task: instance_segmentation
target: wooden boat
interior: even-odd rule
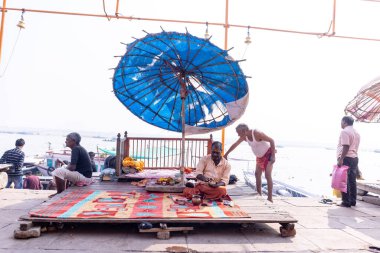
[[[42,176],[51,176],[52,171],[57,168],[61,166],[62,166],[65,161],[69,162],[71,158],[71,150],[69,149],[64,149],[58,151],[48,150],[43,157],[41,162],[40,163],[36,163],[35,165],[40,172]],[[94,159],[97,170],[98,171],[100,171],[104,169],[104,163],[106,158],[108,154],[104,152],[100,153],[95,153],[95,157]]]
[[[310,193],[298,188],[293,186],[277,180],[273,180],[273,196],[295,197],[317,197],[317,195]],[[256,190],[256,181],[255,177],[254,172],[246,171],[244,171],[244,177],[247,185],[249,185],[252,189]],[[262,192],[267,195],[267,183],[265,179],[262,179]]]

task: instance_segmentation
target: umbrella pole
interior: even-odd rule
[[[181,78],[179,79],[181,86],[180,90],[181,104],[181,119],[182,131],[181,150],[181,168],[180,166],[181,182],[182,186],[186,185],[185,184],[185,175],[184,171],[185,159],[185,100],[187,95],[187,91],[185,82],[184,82],[183,78]]]
[[[185,175],[184,171],[185,157],[185,97],[183,98],[181,98],[182,103],[181,104],[181,113],[182,127],[182,131],[181,150],[181,166],[180,168],[181,180],[183,187],[185,184]]]

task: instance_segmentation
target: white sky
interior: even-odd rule
[[[22,13],[10,10],[6,14],[0,73],[0,127],[39,128],[118,133],[127,130],[132,136],[146,133],[176,136],[180,134],[166,132],[137,119],[112,94],[112,76],[119,59],[113,56],[125,54],[125,46],[119,42],[129,43],[146,34],[141,31],[160,32],[160,25],[167,31],[185,32],[185,26],[192,34],[200,37],[204,36],[205,25],[197,25],[121,20],[46,14],[26,12],[24,16],[26,29],[21,32],[14,54],[10,57],[19,30],[16,26]],[[362,86],[380,74],[380,42],[373,42],[292,34],[251,29],[252,44],[247,48],[244,42],[248,29],[230,28],[229,32],[228,47],[234,47],[230,54],[236,59],[247,59],[241,65],[245,74],[253,77],[248,80],[250,91],[250,104],[240,121],[259,128],[277,140],[336,143],[340,129],[340,121],[345,106]],[[229,22],[235,24],[313,32],[327,32],[332,18],[333,0],[230,0]],[[204,22],[224,22],[225,0],[195,0],[191,1],[177,0],[120,0],[119,12],[125,16],[193,20]],[[337,0],[336,25],[336,35],[380,38],[380,3],[360,0]],[[103,14],[102,0],[7,0],[7,7]],[[380,142],[380,125],[355,123],[361,134],[363,144],[373,146]],[[212,42],[220,47],[224,47],[224,27],[209,26],[209,33],[213,35]],[[112,15],[115,11],[116,0],[106,0],[107,12]],[[226,129],[227,139],[236,139],[234,125]],[[220,132],[216,132],[215,139],[220,139]],[[3,75],[7,63],[8,67]]]

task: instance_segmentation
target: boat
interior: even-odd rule
[[[308,192],[301,189],[285,183],[277,180],[273,180],[273,196],[292,197],[317,197],[317,195]],[[246,184],[249,185],[252,189],[256,190],[256,181],[254,172],[253,172],[245,170],[243,171]],[[265,195],[266,194],[268,193],[267,188],[267,183],[265,179],[262,179],[262,191]]]
[[[71,158],[71,149],[65,148],[66,149],[56,151],[52,150],[48,150],[42,158],[42,161],[38,163],[35,163],[35,165],[43,177],[44,176],[51,176],[53,171],[57,168],[62,166],[64,164],[69,162]],[[102,148],[102,153],[97,152],[94,159],[96,167],[96,171],[101,172],[104,168],[104,164],[106,157],[110,154],[105,152],[104,152]]]
[[[103,139],[103,141],[110,142],[116,142],[116,137],[111,137],[113,138],[107,138]]]

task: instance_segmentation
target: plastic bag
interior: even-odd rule
[[[336,165],[334,165],[332,175],[332,181],[331,186],[332,188],[340,191],[346,193],[347,191],[347,171],[349,167],[344,165],[343,165],[339,167]]]

